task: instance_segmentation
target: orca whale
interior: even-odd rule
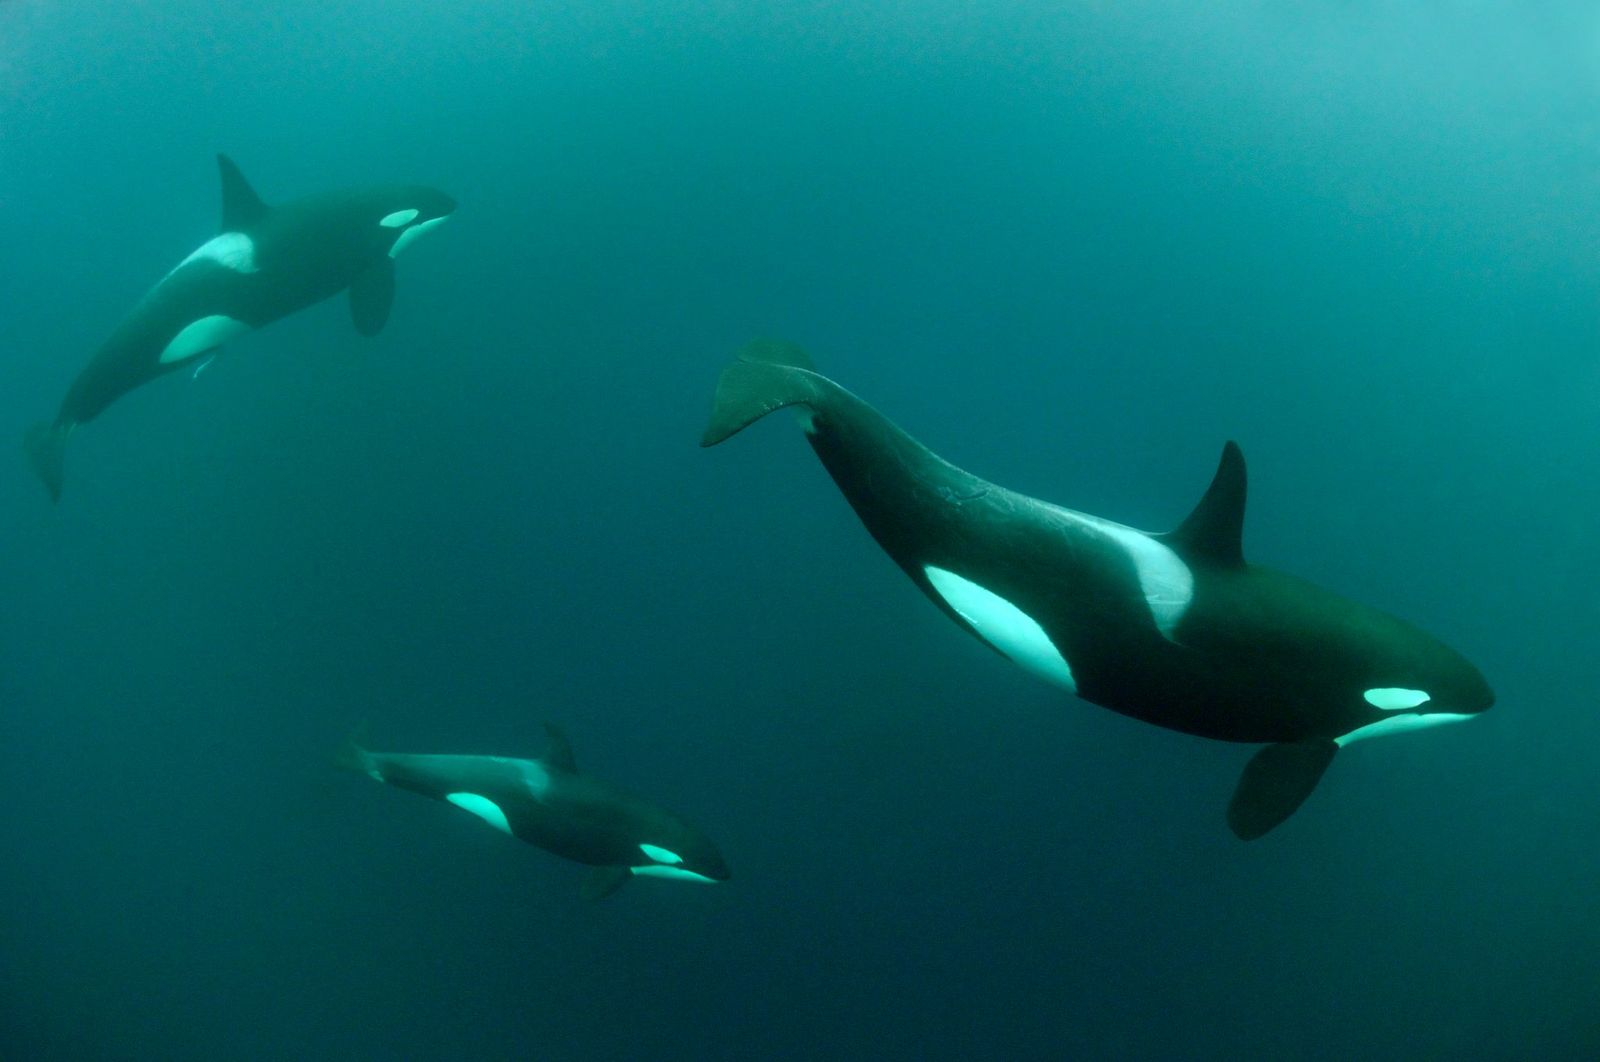
[[[595,901],[610,895],[634,877],[655,877],[699,883],[723,882],[731,878],[730,870],[713,841],[681,817],[621,788],[579,772],[568,739],[559,727],[546,723],[547,749],[542,757],[531,760],[479,755],[406,754],[371,751],[350,740],[338,760],[338,765],[387,784],[451,804],[473,814],[499,830],[563,858],[594,867],[582,893]]]
[[[53,422],[33,425],[25,436],[25,450],[53,500],[59,500],[63,484],[65,443],[76,427],[93,419],[124,394],[157,377],[193,364],[197,375],[215,349],[234,338],[348,289],[353,324],[362,335],[376,335],[386,323],[394,292],[394,258],[412,242],[450,217],[456,202],[442,191],[420,186],[393,186],[324,193],[269,208],[226,155],[218,155],[222,195],[221,232],[189,255],[155,285],[106,340],[71,385]]]
[[[859,398],[813,370],[807,356],[793,344],[759,340],[722,373],[702,447],[715,445],[776,409],[797,406],[809,443],[872,537],[947,616],[1007,659],[1089,702],[1158,726],[1213,739],[1266,745],[1247,764],[1228,809],[1229,826],[1242,840],[1260,837],[1289,817],[1313,790],[1339,748],[1358,739],[1467,719],[1490,708],[1495,697],[1480,672],[1457,652],[1406,622],[1286,574],[1246,562],[1241,549],[1247,474],[1238,445],[1227,443],[1213,481],[1193,512],[1174,531],[1155,535],[1025,496],[973,476],[938,457]]]

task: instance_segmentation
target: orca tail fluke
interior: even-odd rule
[[[58,502],[62,492],[64,477],[64,464],[66,443],[71,431],[71,424],[55,423],[37,423],[28,429],[24,438],[24,448],[31,465],[46,487],[53,502]]]
[[[366,741],[366,724],[361,724],[348,735],[343,743],[333,754],[332,763],[337,768],[355,773],[377,776],[372,756],[364,746]]]
[[[749,344],[739,353],[737,361],[724,370],[718,382],[710,421],[701,439],[701,446],[708,447],[719,443],[775,410],[788,406],[814,401],[819,395],[818,379],[805,352],[794,344],[777,340],[759,340]]]

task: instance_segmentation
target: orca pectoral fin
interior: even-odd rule
[[[45,485],[53,502],[59,502],[64,482],[64,464],[66,443],[73,425],[56,422],[35,424],[27,430],[24,440],[24,449],[35,471]]]
[[[394,297],[395,275],[393,260],[385,257],[357,275],[349,288],[350,307],[355,328],[364,336],[375,336],[381,331],[387,320]]]
[[[595,868],[585,880],[581,893],[584,899],[591,902],[597,902],[610,896],[628,882],[632,875],[630,868],[622,866],[601,866]]]
[[[1241,840],[1251,840],[1261,837],[1290,817],[1312,792],[1332,760],[1338,747],[1332,740],[1309,739],[1304,741],[1268,745],[1260,750],[1245,767],[1227,812],[1229,826]]]

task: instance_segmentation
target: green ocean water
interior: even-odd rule
[[[1596,450],[1600,376],[1600,9],[1573,3],[676,3],[0,1],[0,430],[18,441],[149,286],[217,230],[216,152],[228,152],[270,202],[348,185],[418,181],[458,199],[454,220],[404,256],[389,327],[366,340],[335,299],[239,340],[197,379],[181,372],[136,391],[74,436],[65,498],[52,508],[20,454],[0,465],[0,1059],[1589,1059],[1600,1055],[1600,746]],[[1190,511],[1229,438],[1251,461],[1246,554],[1417,622],[1469,655],[1497,689],[1497,707],[1470,724],[1352,746],[1294,819],[1248,846],[1229,835],[1222,814],[1250,749],[1157,730],[1060,695],[951,628],[877,549],[785,417],[705,452],[696,446],[720,367],[756,335],[782,335],[940,454],[998,483],[1141,528],[1168,528]],[[379,747],[536,756],[545,719],[566,726],[583,766],[681,810],[716,838],[735,876],[715,889],[642,881],[601,905],[578,899],[582,872],[450,809],[334,772],[329,755],[364,720]]]

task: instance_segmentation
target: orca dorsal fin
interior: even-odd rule
[[[269,208],[252,188],[238,167],[228,156],[218,153],[217,159],[221,181],[222,203],[220,232],[240,231],[256,223],[266,214]]]
[[[553,723],[547,722],[543,725],[547,736],[547,745],[542,760],[548,765],[572,773],[578,772],[575,760],[569,740],[563,729]]]
[[[1213,481],[1192,512],[1177,528],[1161,537],[1186,557],[1201,558],[1221,566],[1236,567],[1243,566],[1242,537],[1247,488],[1246,468],[1242,452],[1236,443],[1230,440],[1225,444]]]

